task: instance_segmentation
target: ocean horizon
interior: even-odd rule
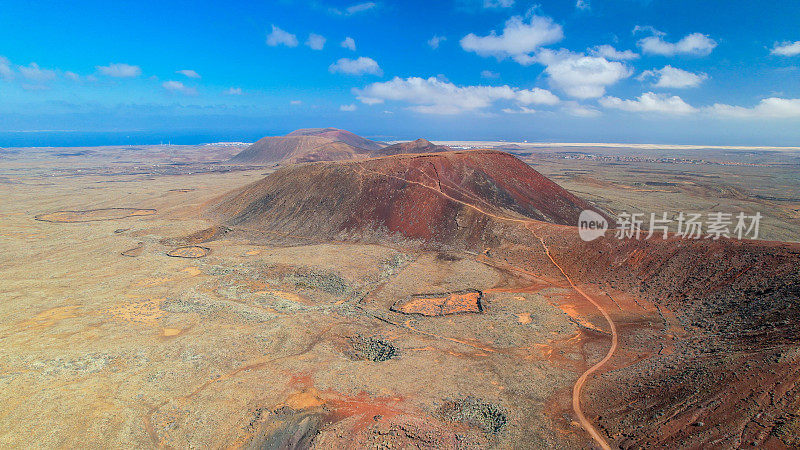
[[[263,131],[208,132],[204,131],[169,132],[147,131],[100,131],[96,132],[57,130],[45,130],[41,131],[6,131],[0,132],[0,147],[87,147],[117,145],[155,145],[162,144],[185,145],[195,145],[219,142],[254,142],[262,137],[272,134],[282,134],[277,132]]]

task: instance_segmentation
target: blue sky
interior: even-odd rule
[[[335,126],[377,138],[492,139],[551,141],[773,145],[800,145],[800,1],[570,0],[532,2],[497,0],[335,2],[319,0],[240,2],[171,2],[127,1],[21,2],[6,0],[0,9],[0,132],[51,130],[91,132],[145,132],[160,136],[215,135],[248,140],[263,134],[281,134],[300,127]]]

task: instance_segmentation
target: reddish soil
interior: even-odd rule
[[[659,337],[659,351],[603,376],[602,381],[588,391],[588,409],[598,412],[602,428],[623,447],[676,446],[713,446],[734,447],[745,445],[791,446],[792,434],[781,433],[798,413],[800,320],[800,245],[762,242],[666,240],[626,241],[603,239],[589,243],[563,237],[551,237],[559,244],[557,256],[574,276],[584,281],[620,289],[656,305],[663,321],[662,329],[652,334]],[[620,344],[631,351],[644,351],[648,343],[641,335]]]
[[[471,290],[467,291],[454,292],[442,294],[414,295],[410,299],[400,300],[391,307],[391,310],[405,314],[417,314],[425,316],[439,316],[463,313],[480,313],[482,310],[481,302],[482,295],[480,291]]]

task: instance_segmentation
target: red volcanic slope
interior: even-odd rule
[[[576,225],[581,210],[593,208],[589,203],[571,194],[510,154],[491,150],[477,150],[414,155],[392,156],[361,161],[311,164],[284,168],[257,182],[226,195],[211,207],[211,212],[221,217],[227,225],[321,238],[331,238],[337,236],[373,234],[399,234],[406,237],[444,243],[463,242],[478,244],[492,239],[492,215],[539,220],[557,224]]]
[[[626,320],[609,305],[621,331],[621,354],[611,361],[618,366],[590,383],[583,408],[598,418],[599,427],[622,448],[740,448],[744,443],[755,448],[796,448],[800,440],[795,430],[786,426],[787,417],[795,417],[800,407],[800,243],[669,238],[645,240],[606,238],[584,243],[571,233],[561,233],[553,228],[541,227],[538,232],[545,237],[556,260],[578,282],[622,291],[659,308],[657,317]],[[648,358],[623,361],[628,356],[640,352]]]

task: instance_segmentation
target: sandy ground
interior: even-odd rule
[[[237,149],[157,147],[141,151],[109,147],[74,156],[55,156],[84,152],[52,149],[0,153],[0,383],[0,445],[6,447],[189,447],[270,447],[315,445],[320,448],[373,447],[510,448],[587,447],[593,442],[580,423],[597,424],[599,411],[581,418],[573,410],[573,389],[584,373],[609,354],[612,330],[587,297],[613,316],[622,337],[611,368],[616,371],[653,353],[670,353],[673,328],[653,331],[671,313],[643,301],[582,286],[586,297],[551,264],[522,271],[483,255],[423,251],[389,245],[367,245],[292,240],[281,236],[253,241],[242,235],[203,231],[216,224],[202,219],[204,206],[222,194],[263,177],[272,167],[244,168],[221,164]],[[757,166],[593,159],[531,154],[524,159],[571,191],[612,211],[665,209],[762,211],[766,238],[798,241],[797,169],[790,165]],[[391,307],[411,302],[455,302],[454,315],[403,314]],[[592,395],[597,379],[587,375],[583,396]],[[448,310],[439,306],[422,308],[424,312]],[[201,237],[189,243],[180,238],[192,235]]]
[[[354,434],[366,444],[388,439],[398,443],[397,429],[416,436],[413,441],[442,446],[464,441],[476,446],[512,447],[515,441],[550,445],[588,442],[577,423],[559,431],[547,406],[561,391],[567,391],[581,372],[574,367],[554,362],[553,353],[570,360],[598,359],[578,348],[553,350],[558,343],[577,337],[578,326],[543,293],[491,292],[494,287],[516,283],[505,272],[462,255],[443,255],[371,245],[324,244],[279,246],[222,239],[200,244],[210,252],[202,258],[168,257],[177,246],[169,241],[212,225],[195,217],[204,203],[224,192],[262,177],[266,169],[175,174],[129,173],[79,175],[75,163],[66,164],[66,177],[56,165],[20,170],[18,164],[7,163],[3,170],[12,179],[0,185],[0,340],[0,393],[5,405],[0,414],[1,446],[205,446],[254,445],[272,442],[313,422],[322,430],[316,442],[348,443]],[[435,296],[472,289],[484,291],[482,312],[433,317],[390,312],[392,304],[415,295]],[[393,353],[386,361],[373,361],[373,342],[390,345]],[[73,213],[56,215],[61,221],[36,220],[36,216],[67,210]]]

